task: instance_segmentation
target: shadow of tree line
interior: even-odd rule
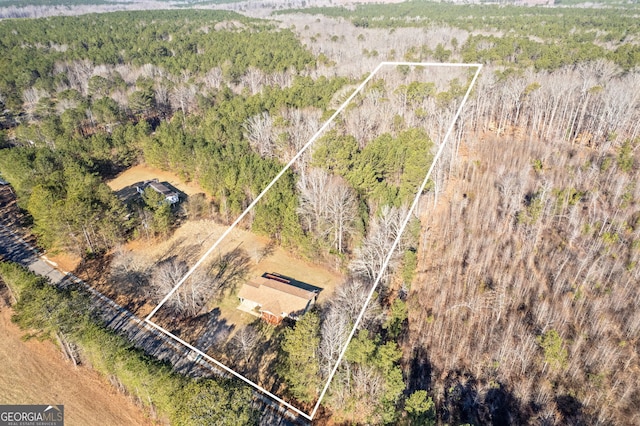
[[[557,424],[574,425],[592,424],[583,411],[583,406],[574,396],[567,394],[559,395],[554,398],[556,412],[542,411],[542,407],[531,401],[521,401],[510,388],[500,381],[477,377],[466,371],[450,371],[440,383],[434,383],[434,378],[438,375],[429,361],[426,349],[419,347],[414,349],[409,365],[409,371],[407,387],[407,396],[418,390],[426,390],[433,395],[436,403],[439,422],[447,424],[515,425],[536,423],[542,425],[553,425]]]

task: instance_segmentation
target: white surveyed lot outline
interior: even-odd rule
[[[413,62],[381,62],[332,115],[298,152],[206,252],[188,271],[173,288],[145,318],[145,322],[214,364],[226,372],[248,384],[303,417],[309,420],[313,419],[346,352],[348,345],[353,337],[376,290],[405,229],[409,222],[438,160],[442,154],[456,123],[482,69],[482,64],[441,63]],[[305,413],[241,374],[223,364],[187,342],[150,320],[157,312],[219,245],[256,205],[270,189],[319,137],[326,130],[336,117],[342,113],[347,106],[363,89],[372,78],[385,66],[448,67],[477,68],[475,73],[438,149],[424,179],[415,196],[396,238],[393,243],[372,286],[350,333],[311,413]]]

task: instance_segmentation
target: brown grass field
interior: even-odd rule
[[[103,378],[96,372],[84,366],[74,367],[72,363],[64,359],[62,354],[52,342],[33,339],[26,341],[21,340],[24,332],[11,322],[12,309],[0,301],[0,370],[0,404],[64,404],[65,424],[69,426],[104,425],[151,425],[155,423],[145,416],[143,410],[136,406],[124,395],[118,392]]]
[[[156,178],[162,182],[167,182],[186,194],[191,195],[204,192],[197,183],[193,182],[184,183],[176,174],[155,168],[142,164],[132,167],[119,174],[117,177],[106,183],[112,190],[116,191],[136,183]]]

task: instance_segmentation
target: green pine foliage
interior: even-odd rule
[[[315,57],[303,47],[292,32],[230,12],[178,10],[112,13],[86,16],[0,22],[0,53],[8,59],[0,64],[0,84],[4,125],[12,128],[13,148],[0,150],[0,165],[7,180],[17,189],[20,204],[33,215],[36,231],[45,247],[67,248],[68,241],[80,254],[101,251],[120,241],[137,225],[136,234],[167,234],[172,229],[175,213],[166,206],[153,206],[128,212],[133,219],[125,221],[126,211],[99,181],[109,178],[143,158],[148,164],[176,172],[183,179],[196,181],[214,198],[222,218],[230,219],[246,208],[283,166],[278,160],[259,157],[246,142],[243,125],[248,118],[266,111],[276,118],[282,109],[314,107],[326,110],[335,92],[349,81],[344,78],[317,78],[296,76],[296,72],[315,66]],[[287,245],[305,247],[309,245],[298,221],[294,174],[287,173],[257,208],[251,227],[257,232],[265,234]],[[180,110],[172,115],[172,107],[156,95],[159,86],[170,93],[185,84],[195,88],[204,75],[216,66],[223,71],[221,87],[197,95],[191,106],[199,112]],[[286,72],[294,77],[288,88],[266,85],[258,95],[234,94],[228,85],[236,82],[251,68],[267,73]],[[71,88],[72,68],[94,69],[103,64],[110,71],[86,77],[86,89]],[[168,76],[150,78],[147,73],[131,82],[131,75],[120,74],[113,65],[131,71],[142,68],[160,70]],[[84,181],[85,192],[68,192],[69,179]],[[11,117],[27,113],[29,119],[11,123]],[[27,102],[29,92],[38,100],[36,106]],[[189,78],[182,83],[168,74]],[[71,167],[79,168],[82,172],[70,172]]]
[[[297,399],[304,402],[312,402],[317,398],[321,384],[317,351],[320,340],[320,319],[317,313],[309,312],[296,322],[294,327],[284,332],[281,348],[285,356],[280,374],[286,381],[289,386],[288,391]]]
[[[329,132],[318,141],[318,145],[314,152],[314,163],[327,169],[331,172],[342,176],[358,191],[361,196],[372,204],[380,206],[388,205],[397,206],[411,202],[424,177],[425,172],[432,162],[432,152],[433,143],[424,129],[414,128],[401,132],[395,137],[390,134],[383,134],[360,150],[354,137],[338,135],[335,131]]]
[[[551,329],[546,332],[537,338],[537,341],[543,350],[545,364],[550,366],[551,369],[558,370],[565,370],[568,364],[568,353],[562,338],[556,330]]]
[[[126,391],[146,406],[152,406],[161,418],[169,419],[172,424],[185,425],[217,424],[224,425],[248,425],[257,424],[256,413],[252,407],[252,391],[248,387],[227,379],[189,379],[173,372],[170,366],[147,355],[122,336],[106,328],[101,321],[91,314],[90,299],[84,292],[76,290],[62,290],[50,284],[45,278],[39,277],[17,264],[6,262],[0,262],[0,279],[7,284],[16,299],[14,321],[31,336],[55,340],[55,335],[75,344],[79,349],[82,361],[106,377],[119,383]]]
[[[425,390],[417,390],[408,397],[405,402],[405,410],[408,415],[409,424],[413,425],[432,426],[436,425],[436,415],[435,404],[432,399]]]
[[[178,426],[199,425],[241,426],[257,424],[257,412],[250,409],[250,402],[252,395],[251,389],[245,385],[241,387],[231,380],[205,380],[192,380],[180,391],[183,396],[178,402],[173,424]]]
[[[354,9],[340,8],[312,8],[278,12],[283,13],[302,12],[350,19],[354,25],[364,28],[374,27],[381,28],[448,26],[482,34],[471,35],[460,49],[464,62],[477,62],[501,65],[533,66],[540,70],[550,70],[584,61],[602,58],[611,60],[627,71],[640,64],[640,46],[634,41],[639,34],[637,19],[638,6],[632,3],[611,5],[606,8],[528,8],[500,5],[467,5],[413,0],[397,4],[360,5]],[[433,53],[424,45],[416,52],[409,52],[408,60],[420,60],[422,56],[432,55],[435,60],[447,61],[452,52],[440,44]],[[493,32],[501,36],[486,35]],[[602,47],[613,45],[611,50]]]
[[[350,342],[344,359],[353,364],[352,369],[361,368],[372,368],[382,379],[383,385],[381,394],[375,404],[367,407],[362,407],[360,402],[356,400],[350,401],[347,405],[356,410],[364,410],[359,415],[364,415],[368,422],[379,424],[392,424],[398,421],[399,412],[396,408],[405,387],[399,362],[402,356],[402,351],[395,341],[380,342],[378,338],[371,338],[368,331],[362,329]],[[351,393],[350,398],[358,398],[358,393],[356,389]]]
[[[151,63],[179,76],[184,69],[200,75],[217,66],[222,66],[226,77],[232,80],[237,79],[251,66],[267,72],[282,71],[290,69],[302,70],[315,64],[315,58],[304,49],[291,31],[274,29],[271,25],[230,12],[201,10],[165,10],[161,11],[121,12],[73,17],[56,17],[32,20],[5,20],[0,23],[0,46],[4,59],[0,64],[0,92],[7,95],[6,105],[13,109],[19,109],[21,93],[32,85],[52,92],[56,85],[56,79],[64,76],[54,74],[54,64],[64,61],[86,60],[94,64],[130,64],[136,67]],[[246,27],[244,31],[214,31],[215,24],[231,19]],[[144,108],[148,100],[143,92],[134,92],[133,99],[139,107]],[[98,90],[102,85],[95,80],[92,89]]]
[[[120,241],[126,228],[126,212],[122,204],[96,174],[87,169],[82,163],[69,154],[44,148],[13,148],[0,151],[0,165],[6,178],[13,184],[24,206],[34,218],[34,230],[43,246],[69,249],[79,254],[100,251]]]
[[[402,331],[407,324],[408,314],[407,304],[401,298],[396,298],[391,304],[390,311],[383,327],[388,332],[390,339],[397,339],[400,335]]]

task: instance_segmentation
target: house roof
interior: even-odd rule
[[[148,185],[158,192],[166,196],[174,195],[176,193],[168,188],[168,187],[161,183],[157,181],[151,181]]]
[[[259,276],[255,281],[245,283],[241,288],[237,296],[255,302],[261,306],[261,311],[265,311],[277,315],[296,315],[305,311],[310,303],[317,295],[315,292],[302,289],[293,285]]]

